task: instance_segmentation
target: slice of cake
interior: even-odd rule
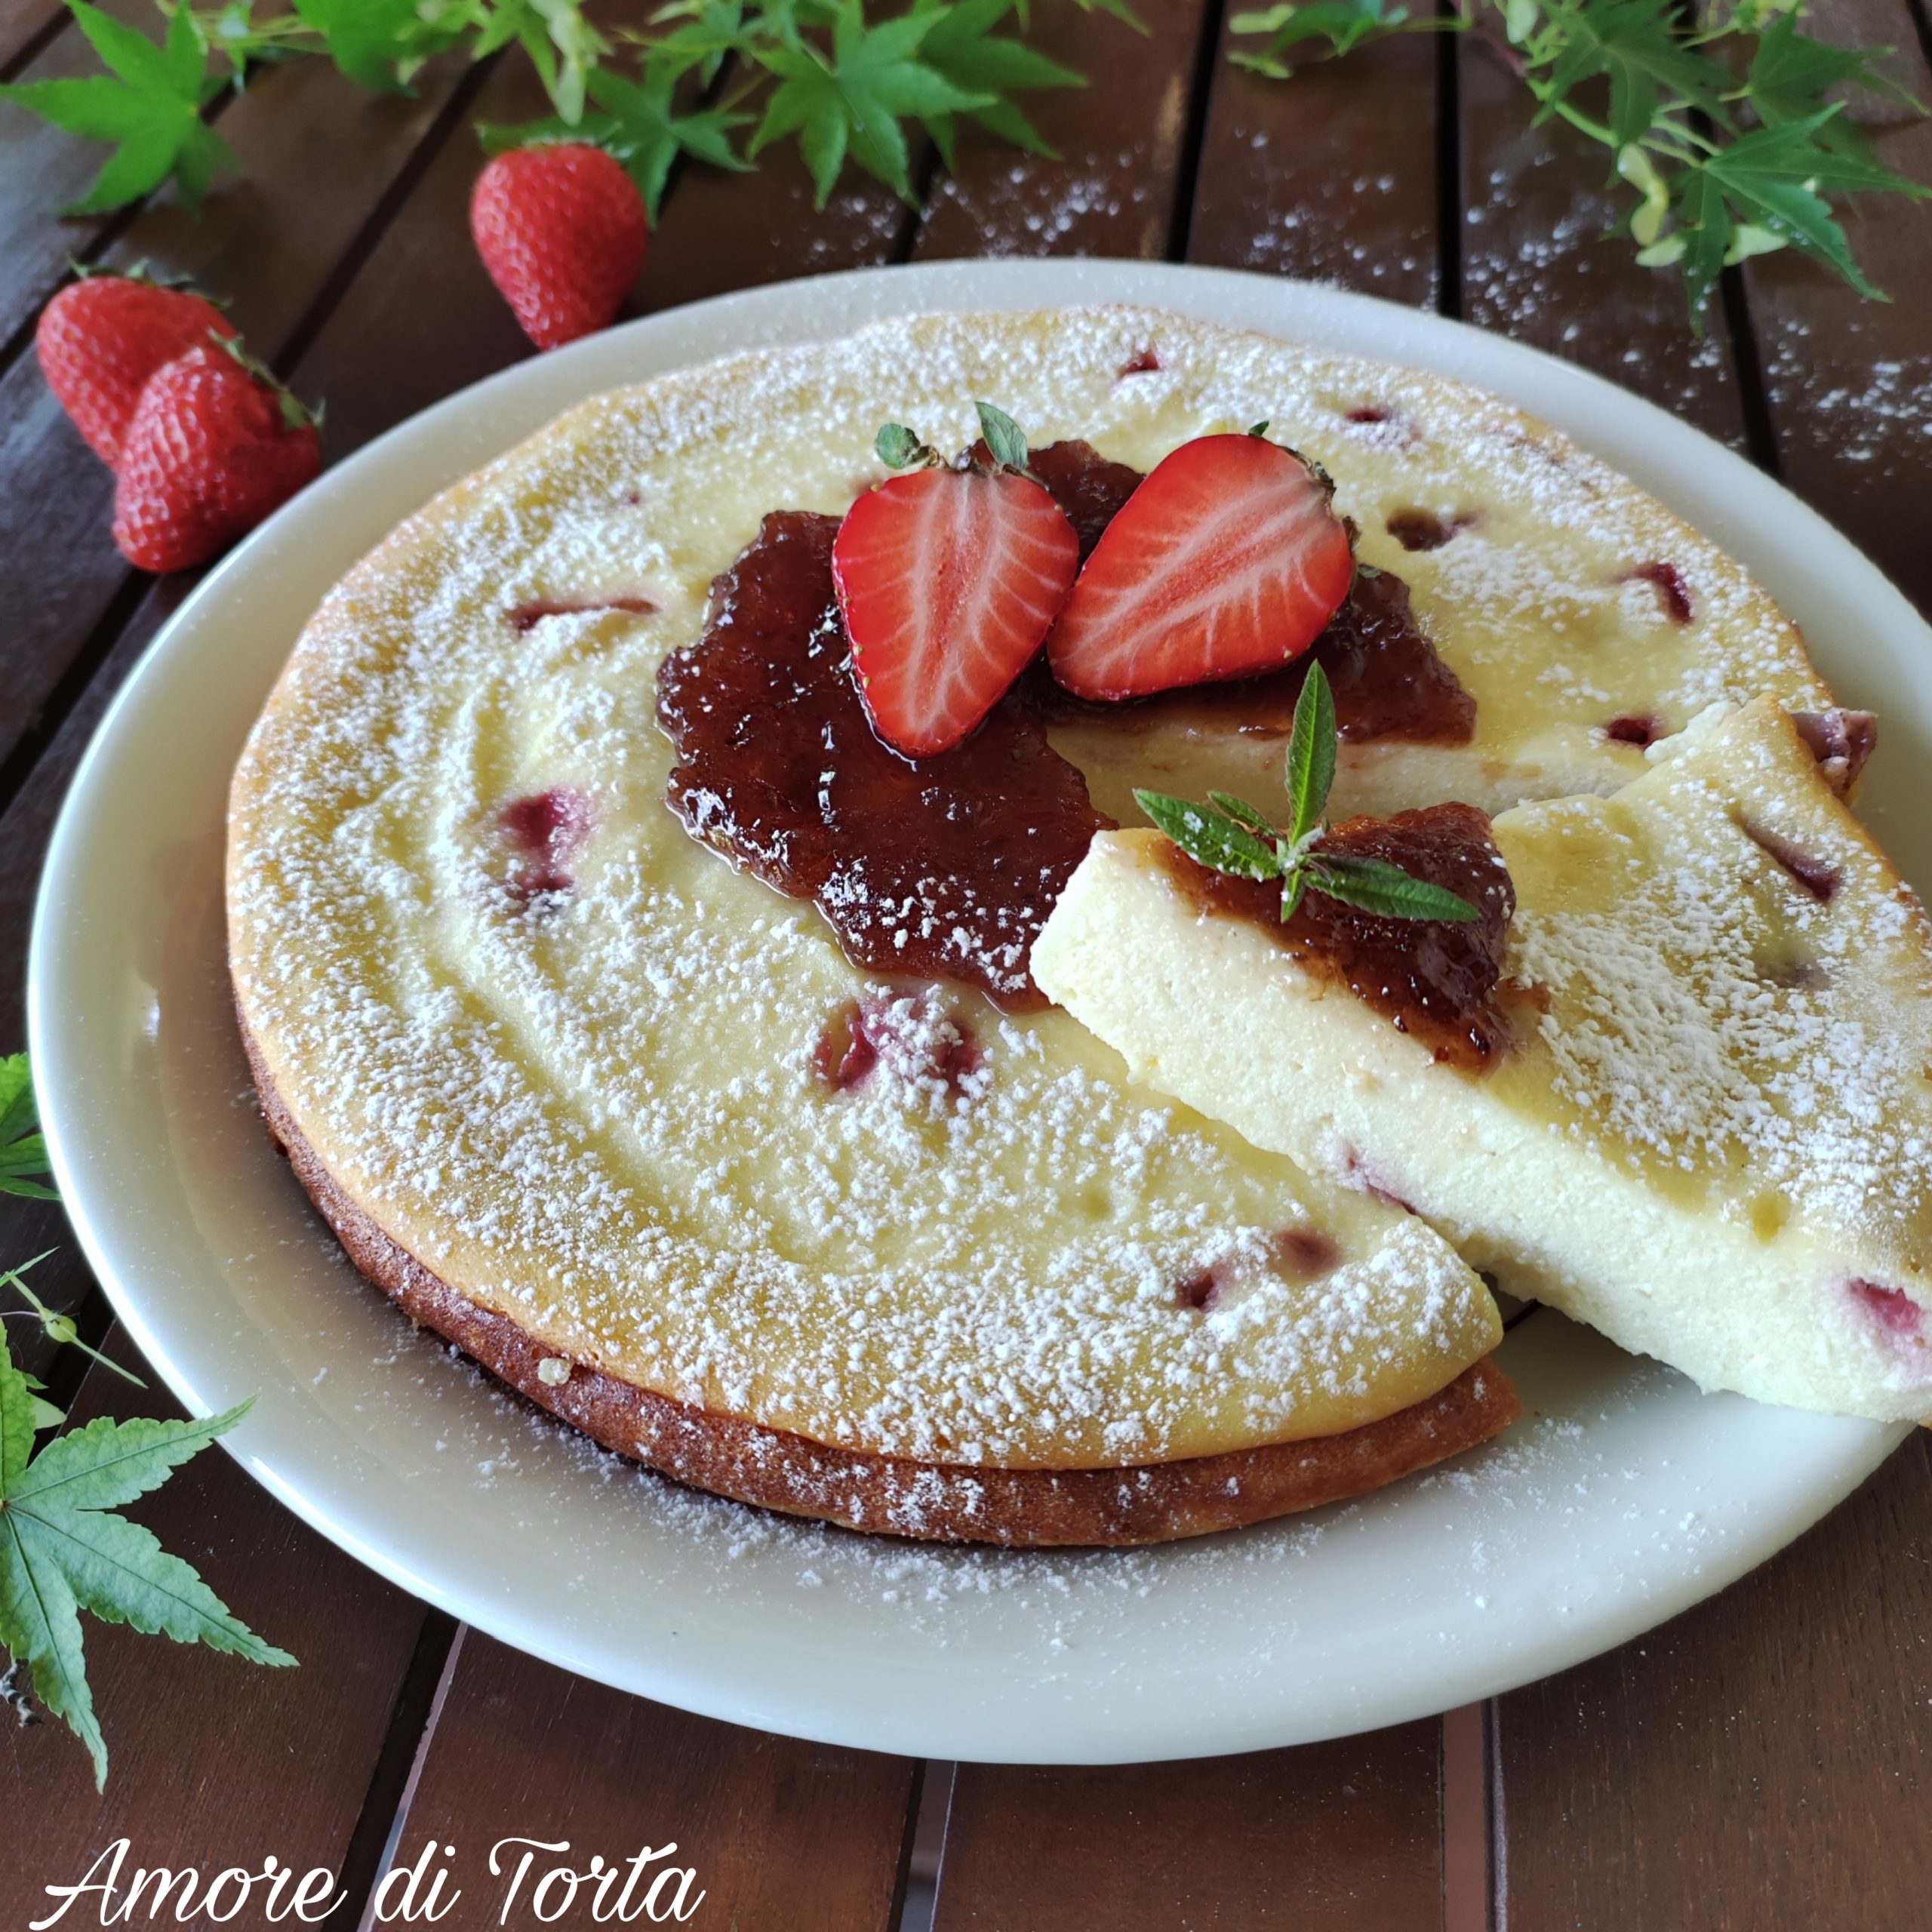
[[[1234,1126],[1250,1140],[1413,1210],[1511,1291],[1545,1300],[1698,1380],[1783,1404],[1887,1419],[1932,1418],[1932,936],[1920,903],[1846,808],[1799,729],[1773,703],[1758,701],[1657,746],[1647,773],[1617,794],[1527,804],[1494,819],[1459,805],[1337,826],[1328,842],[1395,862],[1458,893],[1479,916],[1457,924],[1382,920],[1312,894],[1284,924],[1276,888],[1204,870],[1152,831],[1099,835],[1032,952],[1038,983],[1126,1058],[1135,1075]]]

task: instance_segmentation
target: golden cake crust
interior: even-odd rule
[[[269,1132],[357,1268],[418,1324],[432,1329],[524,1397],[612,1450],[694,1487],[777,1511],[915,1539],[1029,1547],[1146,1545],[1232,1529],[1358,1497],[1463,1452],[1496,1435],[1521,1413],[1513,1385],[1492,1356],[1475,1364],[1432,1398],[1340,1435],[1133,1468],[1058,1471],[949,1466],[842,1449],[677,1401],[584,1364],[574,1364],[564,1383],[546,1383],[538,1371],[552,1352],[507,1318],[479,1306],[431,1272],[380,1227],[337,1184],[285,1106],[244,1017],[237,1017]]]

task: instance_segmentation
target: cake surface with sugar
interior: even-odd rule
[[[1212,1109],[1254,1142],[1404,1200],[1508,1289],[1549,1302],[1714,1386],[1792,1405],[1890,1420],[1932,1420],[1932,940],[1921,906],[1832,790],[1791,720],[1761,700],[1660,744],[1645,776],[1616,795],[1534,803],[1497,817],[1492,832],[1517,896],[1495,1001],[1509,1044],[1486,1072],[1448,1066],[1361,1001],[1309,974],[1254,922],[1202,912],[1155,834],[1128,832],[1097,838],[1034,950],[1038,980],[1156,1087]]]
[[[869,444],[885,419],[965,440],[974,395],[1009,406],[1035,435],[1084,436],[1140,463],[1264,394],[1278,418],[1336,436],[1358,396],[1408,378],[1150,314],[1114,311],[896,323],[841,346],[756,354],[590,401],[408,522],[334,592],[311,624],[249,742],[232,792],[228,894],[234,987],[265,1099],[326,1181],[338,1231],[365,1223],[445,1294],[568,1366],[714,1421],[848,1456],[1018,1475],[1171,1466],[1346,1436],[1435,1403],[1484,1358],[1500,1333],[1487,1291],[1439,1238],[1412,1217],[1332,1185],[1127,1079],[1118,1057],[1062,1012],[1001,1011],[967,986],[890,984],[850,964],[815,911],[772,891],[690,837],[666,803],[672,758],[655,712],[659,666],[701,635],[710,588],[778,506],[838,513],[881,473]],[[1789,634],[1756,619],[1728,672],[1807,695]],[[1492,1398],[1376,1466],[1386,1476],[1494,1432],[1509,1410]],[[1444,390],[1450,415],[1528,434],[1495,404]],[[864,1077],[842,1078],[839,1047],[859,1011],[870,1032]],[[1118,372],[1151,337],[1164,367],[1129,381]]]

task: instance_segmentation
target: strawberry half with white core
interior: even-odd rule
[[[1355,570],[1349,532],[1332,507],[1333,485],[1324,473],[1291,450],[1266,441],[1264,423],[1248,433],[1204,435],[1174,450],[1146,478],[1106,528],[1075,584],[1048,646],[1054,676],[1065,688],[1085,699],[1116,701],[1196,683],[1241,677],[1280,668],[1308,649],[1347,597]]]
[[[1024,435],[1003,412],[982,402],[976,405],[992,463],[951,466],[902,425],[887,424],[876,438],[879,457],[892,468],[918,467],[868,492],[848,511],[834,544],[832,568],[860,697],[877,735],[909,758],[930,756],[957,746],[980,723],[1036,654],[1066,600],[1078,567],[1078,541],[1072,525],[1044,488],[1029,474]]]

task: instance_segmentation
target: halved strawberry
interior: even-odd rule
[[[880,454],[896,466],[917,461],[927,466],[885,482],[858,500],[845,515],[832,548],[832,570],[860,699],[878,736],[909,757],[930,756],[957,745],[979,724],[1035,655],[1064,602],[1078,567],[1078,540],[1071,524],[1044,487],[1024,472],[1025,442],[1008,419],[981,405],[995,463],[953,469],[897,425],[881,432]]]
[[[1333,510],[1328,480],[1294,452],[1252,433],[1206,435],[1180,446],[1154,468],[1107,528],[1079,577],[1048,645],[1055,679],[1080,697],[1114,701],[1198,682],[1239,677],[1278,668],[1309,648],[1346,598],[1355,568],[1348,530]]]

